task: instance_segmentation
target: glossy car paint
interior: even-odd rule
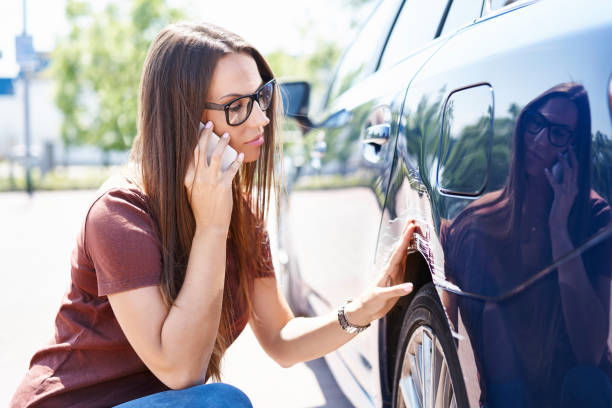
[[[287,249],[311,310],[319,314],[336,308],[345,298],[361,293],[387,260],[407,218],[416,218],[423,232],[410,265],[421,265],[408,276],[418,284],[433,280],[446,311],[450,330],[455,338],[470,406],[497,406],[514,398],[515,406],[558,406],[566,383],[579,390],[582,382],[571,382],[575,367],[590,367],[585,379],[605,389],[609,384],[610,276],[609,202],[612,191],[612,132],[608,90],[612,66],[612,3],[606,2],[541,1],[520,3],[483,16],[452,34],[435,39],[397,64],[367,75],[331,102],[325,114],[337,119],[310,134],[316,141],[292,183],[287,216],[291,247]],[[583,197],[585,212],[566,215],[568,225],[583,232],[570,234],[571,245],[553,256],[551,247],[561,240],[550,232],[551,204],[536,212],[533,200],[508,185],[514,168],[522,186],[519,153],[512,153],[517,139],[531,137],[517,128],[526,105],[542,110],[544,92],[558,86],[582,87],[588,98],[588,109],[578,108],[578,117],[590,117],[590,154],[577,163],[580,169],[589,169],[591,174],[578,180],[597,202]],[[390,315],[327,358],[335,377],[355,406],[382,406],[389,403],[398,319],[409,298]],[[507,209],[493,199],[504,189],[508,202],[520,202],[521,215],[514,218],[521,228],[504,230],[496,218]],[[594,322],[583,325],[568,306],[601,312],[588,317]],[[583,275],[584,290],[568,290],[567,283]],[[556,354],[541,351],[557,347],[572,357],[559,363]],[[532,164],[546,154],[540,146],[526,160]],[[534,226],[520,224],[528,218]]]

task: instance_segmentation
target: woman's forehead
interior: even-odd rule
[[[218,62],[212,77],[208,93],[209,101],[216,102],[220,99],[226,99],[255,92],[261,84],[262,80],[255,61],[250,55],[233,53],[223,56]]]
[[[540,113],[546,117],[550,121],[554,123],[561,124],[574,128],[578,118],[578,110],[576,104],[572,101],[566,98],[560,97],[554,97],[545,102],[545,104],[539,109]]]

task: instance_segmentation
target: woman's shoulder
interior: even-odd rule
[[[105,181],[98,189],[93,204],[100,200],[107,200],[112,197],[144,206],[148,206],[149,199],[141,185],[133,177],[126,173],[120,173],[112,176]]]
[[[91,204],[89,210],[89,217],[92,213],[97,213],[101,210],[113,212],[127,210],[132,210],[139,209],[148,214],[151,212],[150,200],[138,182],[132,177],[125,173],[121,173],[112,176],[103,183],[97,191]]]
[[[156,235],[156,225],[151,207],[150,200],[141,187],[133,180],[123,174],[110,177],[98,190],[88,210],[85,220],[85,236],[98,235],[112,236],[137,231],[144,232],[148,234]]]
[[[612,209],[607,201],[601,197],[598,193],[591,189],[589,200],[590,224],[590,234],[594,233],[608,226],[612,223]]]
[[[142,286],[159,284],[161,257],[161,246],[158,230],[150,209],[147,196],[139,186],[125,177],[114,177],[106,182],[99,190],[87,214],[82,232],[82,246],[84,253],[95,270],[98,295],[105,295]]]

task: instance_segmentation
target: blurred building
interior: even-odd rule
[[[33,165],[41,167],[44,171],[55,165],[103,165],[103,155],[100,148],[93,146],[71,146],[68,152],[64,147],[61,138],[60,131],[62,119],[61,113],[56,106],[54,100],[55,83],[50,77],[48,69],[50,62],[50,53],[38,53],[40,63],[38,69],[30,78],[30,108],[31,152],[33,159]],[[5,160],[19,162],[25,157],[24,130],[24,89],[22,76],[18,74],[16,78],[0,78],[0,160]],[[121,164],[127,160],[127,152],[110,152],[110,164]]]

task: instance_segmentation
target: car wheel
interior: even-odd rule
[[[447,325],[446,318],[435,289],[432,283],[428,283],[418,291],[404,316],[396,357],[393,386],[393,408],[444,408],[467,407],[467,397],[453,340]]]

